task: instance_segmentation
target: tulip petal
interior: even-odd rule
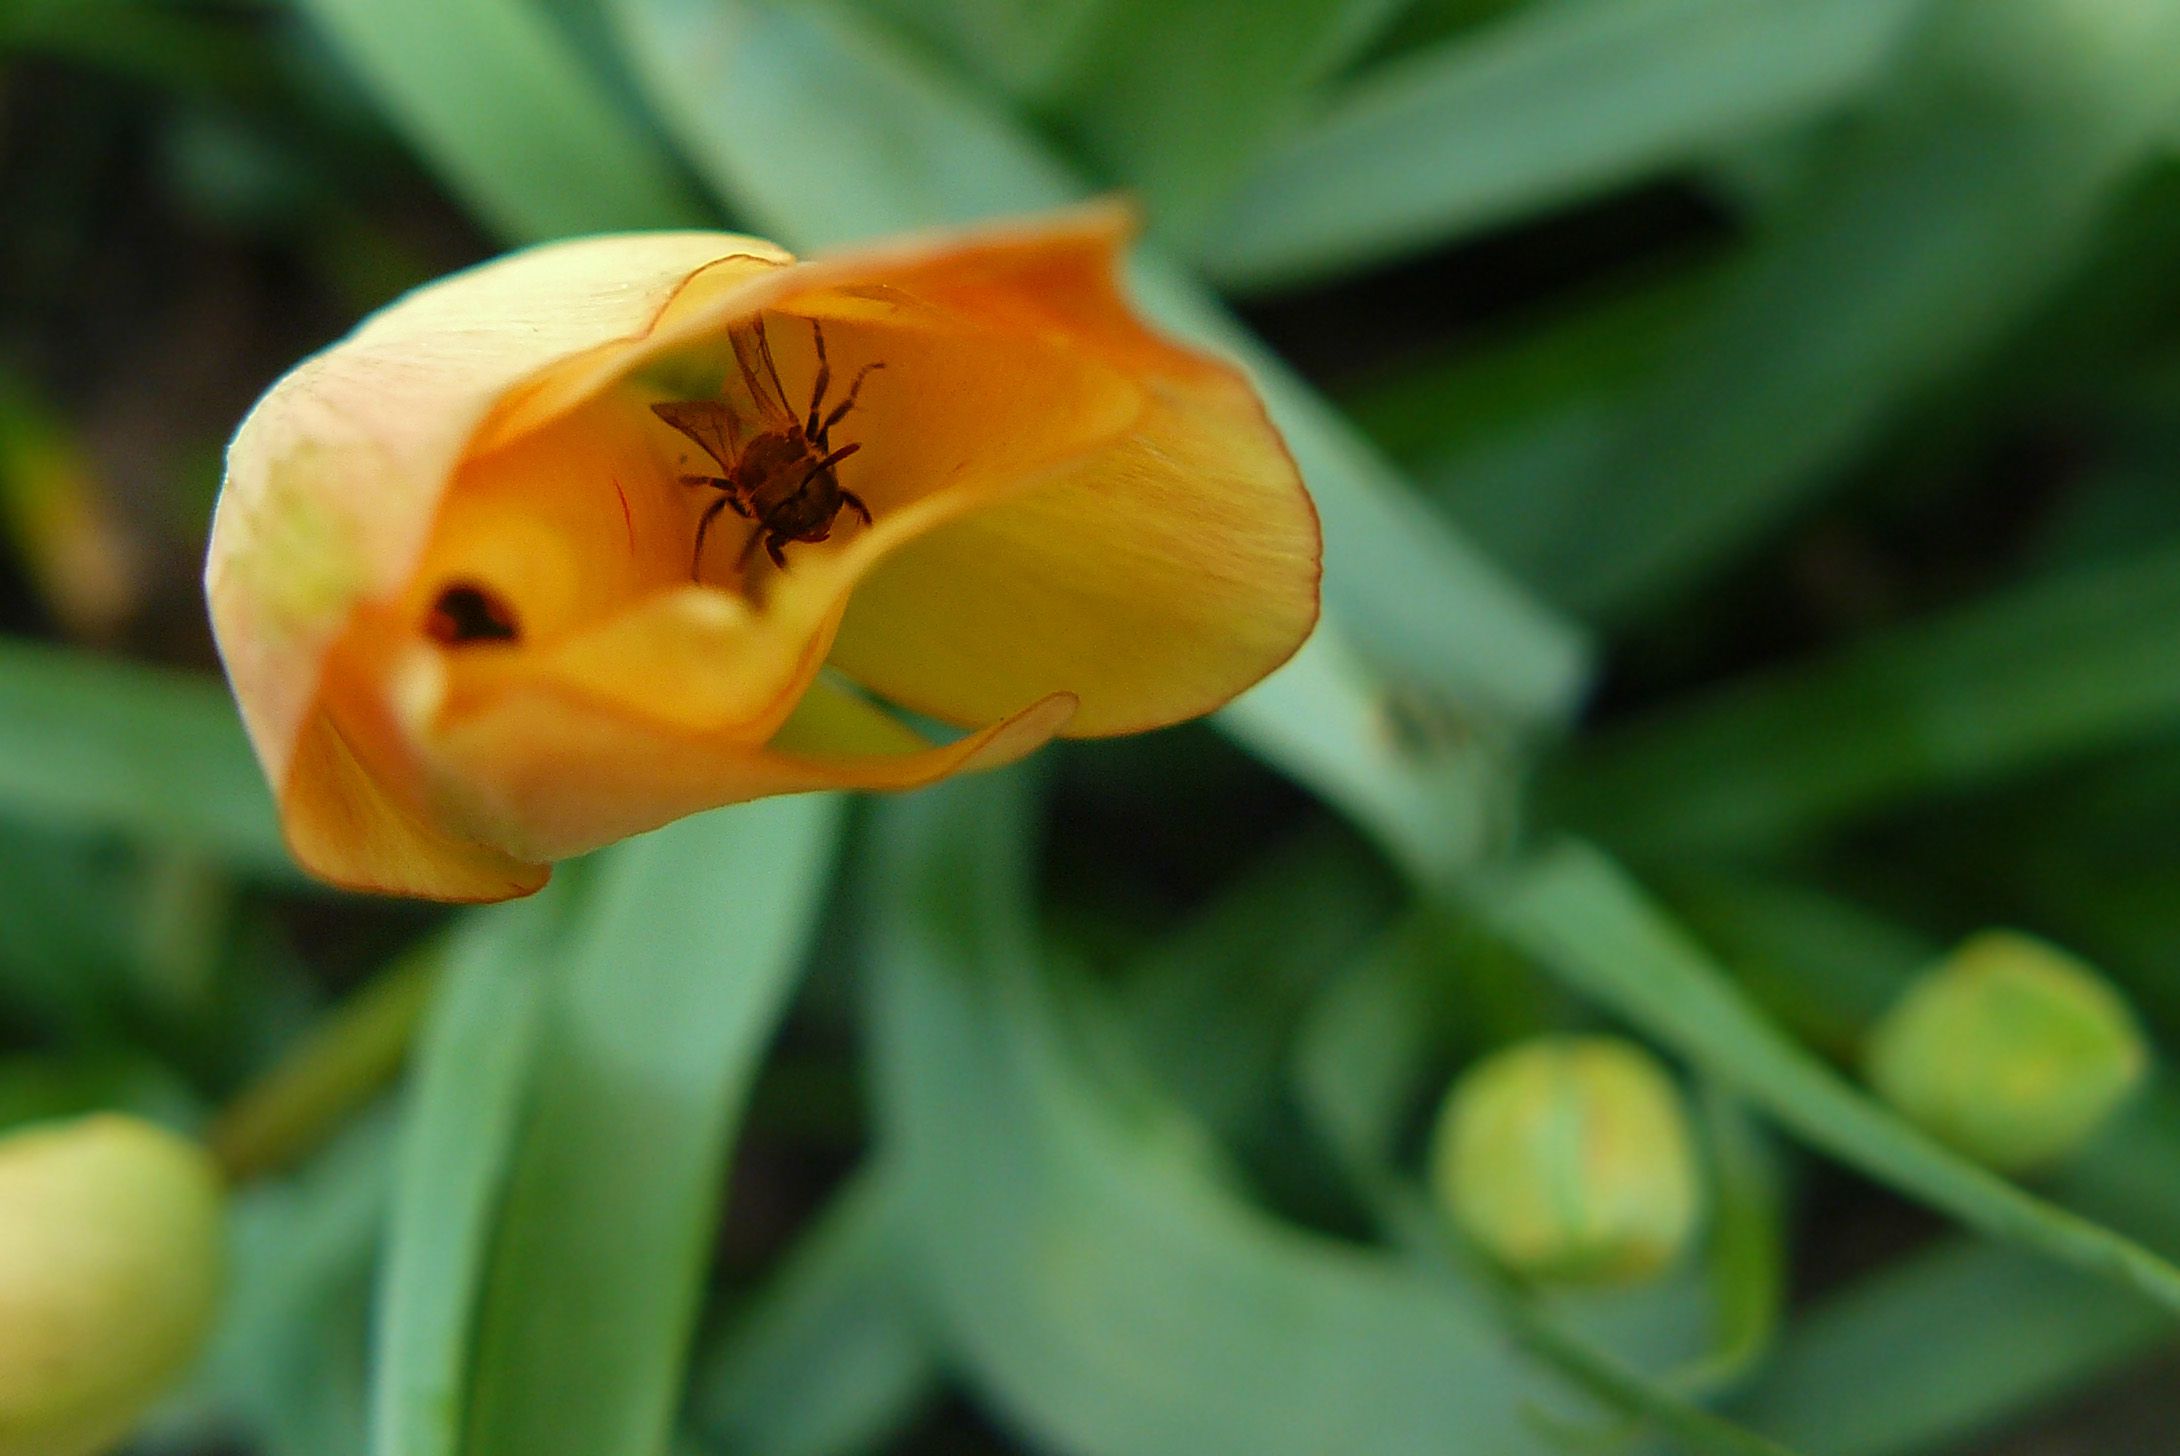
[[[1000,502],[958,517],[900,548],[859,585],[834,645],[833,665],[888,698],[947,722],[985,722],[1006,704],[1065,689],[1083,699],[1069,736],[1098,736],[1153,728],[1211,711],[1286,661],[1316,622],[1321,545],[1316,516],[1284,447],[1239,375],[1190,369],[1151,381],[1151,404],[1131,432],[1105,449],[1068,463]]]
[[[806,787],[897,791],[924,787],[957,773],[994,770],[1022,759],[1059,734],[1078,706],[1072,694],[1053,694],[950,743],[935,746],[869,700],[822,681],[812,687],[766,753],[776,772]]]
[[[1097,361],[1138,389],[1136,413],[1120,426],[1106,405],[1079,404],[1076,423],[1057,405],[1017,425],[988,389],[918,399],[913,430],[874,415],[870,422],[874,436],[908,435],[971,458],[1009,442],[1013,469],[946,483],[954,507],[859,582],[833,647],[832,664],[885,697],[954,724],[988,722],[1015,704],[1063,690],[1082,698],[1069,736],[1099,736],[1160,726],[1214,709],[1285,661],[1316,622],[1322,547],[1318,521],[1295,467],[1247,381],[1236,369],[1166,340],[1138,321],[1118,283],[1119,255],[1133,228],[1129,212],[1105,204],[919,251],[913,244],[809,264],[750,286],[782,288],[835,267],[865,281],[848,299],[898,292],[939,314],[972,320],[996,337],[1030,338],[1080,361]],[[1041,469],[1022,440],[1042,427],[1054,432]],[[799,294],[780,306],[823,313],[840,298]]]
[[[393,791],[377,765],[406,760],[383,747],[389,730],[373,704],[344,713],[342,704],[324,702],[308,719],[294,752],[289,791],[282,800],[282,828],[292,853],[304,868],[330,883],[353,890],[454,901],[487,902],[528,895],[542,886],[550,874],[546,864],[525,862],[493,847],[460,837],[420,814]],[[375,736],[381,746],[363,748]]]
[[[449,478],[477,430],[510,389],[573,352],[644,333],[691,278],[713,280],[777,269],[791,259],[768,242],[721,233],[661,233],[587,239],[519,252],[415,291],[282,379],[255,407],[234,438],[209,550],[206,582],[216,635],[252,741],[274,784],[285,785],[328,649],[358,603],[398,594],[421,554]]]
[[[275,386],[236,436],[206,572],[216,634],[299,859],[337,883],[456,899],[500,898],[541,884],[546,863],[724,802],[813,788],[910,786],[1018,756],[1063,729],[1084,736],[1153,727],[1212,708],[1285,660],[1314,622],[1319,552],[1316,520],[1284,449],[1239,373],[1155,335],[1134,319],[1115,273],[1132,218],[1108,206],[1034,222],[879,245],[799,265],[766,243],[704,233],[583,240],[520,254],[414,294]],[[933,747],[860,693],[865,690],[977,732]]]
[[[884,728],[880,711],[821,681],[804,694],[776,746],[756,746],[700,734],[673,733],[599,703],[560,695],[546,686],[509,696],[451,726],[431,743],[434,794],[448,820],[521,856],[547,862],[653,828],[693,812],[775,794],[831,789],[909,789],[961,772],[1002,766],[1033,751],[1058,733],[1076,706],[1070,694],[1049,695],[950,744],[933,746]]]

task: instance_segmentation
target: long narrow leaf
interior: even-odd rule
[[[206,1382],[247,1428],[267,1456],[364,1456],[365,1444],[366,1365],[364,1343],[372,1260],[383,1235],[390,1195],[397,1128],[383,1110],[353,1124],[326,1153],[290,1181],[255,1184],[229,1210],[236,1261],[219,1334],[207,1361]]]
[[[1065,90],[1121,0],[861,0],[865,8],[883,15],[886,21],[929,43],[993,90],[1032,107]]]
[[[0,813],[68,829],[114,832],[197,850],[237,868],[289,878],[296,873],[281,841],[270,801],[228,694],[215,679],[104,660],[48,646],[0,641]]]
[[[319,21],[410,140],[484,222],[510,241],[526,242],[600,230],[701,226],[706,218],[655,141],[619,105],[543,6],[520,0],[304,0],[303,7]]]
[[[2170,1340],[2171,1324],[2162,1311],[2018,1249],[1962,1238],[1913,1254],[1812,1309],[1798,1322],[1774,1364],[1738,1409],[1747,1419],[1790,1435],[1815,1456],[1910,1456],[1945,1448],[2042,1404]]]
[[[1141,1059],[1190,1113],[1217,1134],[1230,1135],[1266,1113],[1298,1025],[1325,983],[1392,914],[1390,886],[1351,841],[1318,835],[1268,851],[1184,925],[1126,968],[1123,1014]]]
[[[1817,1456],[1909,1456],[1954,1444],[2083,1387],[2125,1363],[2172,1343],[2171,1319],[2153,1303],[2010,1248],[1963,1239],[1945,1242],[1880,1269],[1820,1301],[1797,1321],[1772,1364],[1739,1405],[1752,1418],[1801,1437]],[[2053,1195],[2087,1215],[2107,1219],[2160,1247],[2180,1249],[2180,1141],[2175,1138],[2174,1105],[2169,1095],[2153,1100],[2101,1139],[2058,1179]]]
[[[1474,231],[1520,214],[1633,183],[1697,159],[1706,148],[1835,108],[1876,75],[1902,28],[1925,0],[1587,0],[1525,6],[1484,33],[1459,36],[1364,79],[1263,162],[1220,217],[1202,255],[1214,278],[1243,287],[1290,283]]]
[[[508,1168],[535,1054],[542,969],[578,876],[565,872],[534,899],[472,915],[457,935],[415,1057],[405,1111],[386,1261],[382,1269],[372,1412],[372,1456],[454,1456],[459,1449],[469,1355],[494,1215]]]
[[[1772,851],[1851,819],[1920,796],[1957,791],[2056,760],[2169,733],[2180,724],[2180,673],[2173,670],[2175,640],[2180,640],[2180,549],[2165,548],[2022,587],[1932,622],[1905,628],[1806,667],[1788,667],[1684,701],[1588,741],[1546,787],[1546,800],[1564,820],[1628,850],[1659,854]]]
[[[940,1375],[937,1350],[909,1295],[898,1238],[895,1181],[882,1166],[859,1173],[809,1226],[782,1269],[739,1320],[702,1349],[693,1362],[690,1428],[694,1443],[725,1456],[842,1456],[876,1449],[935,1395]]]
[[[2134,1290],[2180,1314],[2180,1270],[2135,1242],[2037,1198],[1942,1146],[1861,1093],[1764,1019],[1718,968],[1603,857],[1581,846],[1564,846],[1473,885],[1468,901],[1483,918],[1580,989],[1731,1087],[1779,1123],[1816,1146],[1971,1226]]]
[[[879,1108],[888,1151],[904,1181],[903,1216],[921,1295],[978,1384],[1045,1442],[1090,1456],[1436,1451],[1453,1431],[1477,1449],[1512,1456],[1555,1449],[1530,1404],[1568,1398],[1516,1357],[1480,1312],[1386,1259],[1281,1226],[1239,1201],[1181,1127],[1122,1118],[1072,1070],[1036,974],[1018,832],[1002,786],[984,779],[885,806],[876,871],[880,933],[874,939]]]
[[[656,1456],[668,1447],[723,1184],[744,1097],[800,969],[827,882],[841,804],[828,797],[771,798],[682,822],[601,855],[551,966],[532,1066],[529,1117],[514,1151],[475,1348],[464,1456]]]
[[[1284,0],[1239,7],[1228,0],[1112,0],[1094,41],[1078,53],[1057,111],[1066,129],[1121,182],[1144,198],[1160,236],[1178,243],[1196,235],[1265,141],[1301,115],[1319,83],[1377,32],[1403,0]]]
[[[1956,374],[2028,315],[2090,251],[2109,203],[2156,155],[2156,138],[2171,113],[2170,58],[2180,51],[2180,10],[2131,0],[1940,0],[1902,53],[1896,86],[1818,166],[1815,182],[1774,220],[1764,243],[1681,341],[1670,366],[1631,404],[1628,419],[1592,456],[1565,465],[1585,485],[1564,509],[1549,585],[1556,597],[1596,613],[1623,614],[1671,597],[1794,514],[1919,393]]]

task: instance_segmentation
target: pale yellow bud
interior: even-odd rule
[[[196,1355],[213,1321],[222,1261],[221,1186],[214,1165],[196,1145],[131,1117],[99,1115],[63,1124],[43,1125],[0,1138],[0,1456],[90,1456],[119,1442],[145,1410]]]
[[[1880,1022],[1867,1049],[1868,1078],[1881,1095],[1933,1135],[1993,1167],[2016,1173],[2047,1164],[2078,1148],[2141,1082],[2149,1063],[2146,1043],[2127,1004],[2091,967],[2051,945],[2016,932],[1993,931],[1974,936],[1915,982]]]
[[[1669,1267],[1689,1243],[1699,1218],[1700,1179],[1680,1096],[1662,1066],[1640,1047],[1609,1037],[1536,1039],[1488,1057],[1456,1082],[1438,1121],[1432,1152],[1432,1183],[1441,1205],[1467,1235],[1510,1270],[1543,1280],[1602,1284],[1638,1282]]]

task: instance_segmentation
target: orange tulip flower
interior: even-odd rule
[[[417,290],[275,384],[237,431],[212,534],[206,584],[220,650],[296,857],[317,875],[350,887],[455,900],[502,899],[538,889],[553,862],[702,809],[771,794],[831,788],[904,789],[1018,759],[1056,734],[1102,736],[1155,728],[1210,711],[1272,671],[1307,637],[1316,616],[1321,546],[1314,511],[1254,392],[1236,370],[1151,332],[1130,311],[1115,277],[1127,214],[1095,207],[1028,223],[880,244],[801,262],[762,240],[706,232],[606,236],[525,250]],[[936,745],[888,710],[889,704],[969,732]]]

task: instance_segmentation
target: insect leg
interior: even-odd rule
[[[768,531],[763,537],[765,550],[775,565],[783,570],[787,565],[781,539]]]
[[[804,475],[801,483],[805,485],[861,449],[861,442],[854,442],[832,451],[813,464]]]
[[[811,325],[818,364],[806,424],[805,434],[815,439],[819,428],[819,414],[830,379],[830,370],[821,323],[815,318],[811,318]]]
[[[751,532],[737,558],[737,570],[746,577],[750,565],[759,547],[766,544],[769,538],[769,532],[761,527]]]
[[[709,505],[700,518],[696,533],[691,572],[692,581],[700,579],[700,568],[705,539],[710,527],[719,515],[735,498],[724,496]]]
[[[853,379],[846,397],[821,421],[812,438],[822,445],[826,443],[830,429],[849,413],[854,407],[864,380],[871,372],[884,367],[884,361],[874,361],[861,367]]]
[[[684,485],[703,486],[723,492],[724,503],[738,515],[744,518],[752,518],[751,507],[741,487],[732,480],[715,476],[683,475],[678,478]]]
[[[852,492],[843,489],[839,493],[841,501],[858,515],[866,526],[872,523],[872,514],[864,502]]]

